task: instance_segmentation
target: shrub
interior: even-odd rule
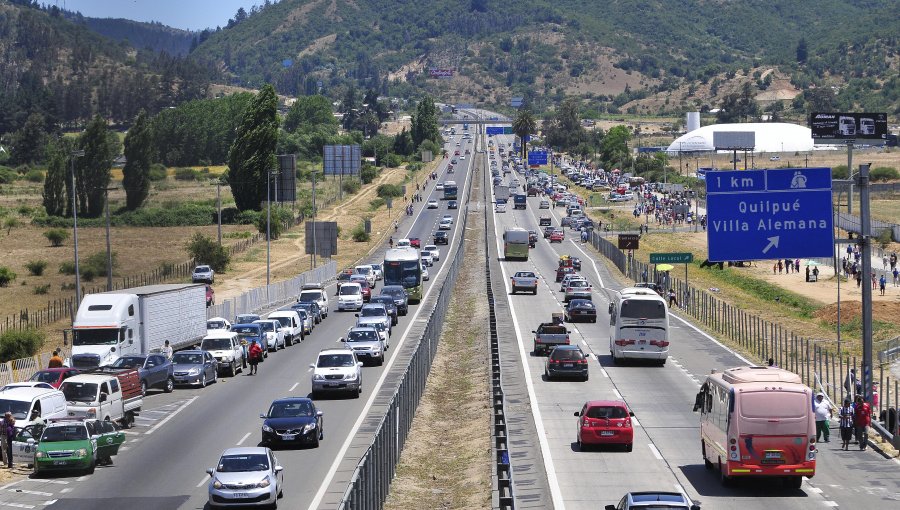
[[[50,284],[46,284],[42,285],[39,285],[35,286],[33,290],[34,294],[39,295],[43,295],[48,294],[50,286]]]
[[[186,244],[186,249],[190,255],[195,261],[204,263],[210,265],[214,271],[219,272],[224,271],[230,261],[230,257],[227,251],[215,241],[199,232],[196,232]]]
[[[385,199],[381,198],[378,198],[371,200],[369,204],[370,210],[374,211],[385,205]]]
[[[150,181],[163,181],[166,179],[167,175],[166,167],[164,165],[157,163],[150,165],[149,176]]]
[[[30,182],[37,183],[43,182],[44,178],[44,174],[39,170],[33,169],[28,171],[25,175],[25,179]]]
[[[188,181],[197,180],[198,173],[194,169],[188,168],[175,168],[174,178],[177,180]]]
[[[74,262],[70,261],[65,261],[59,264],[59,273],[66,275],[71,276],[75,274],[75,267]]]
[[[58,228],[47,230],[44,234],[45,239],[46,237],[53,247],[58,247],[62,246],[63,242],[68,239],[69,235],[68,230]]]
[[[833,179],[847,179],[849,174],[848,175],[848,170],[847,165],[838,165],[833,167],[832,168],[832,175]]]
[[[396,154],[390,153],[384,159],[384,165],[388,167],[394,168],[398,167],[402,165],[403,161],[402,157]]]
[[[35,328],[28,328],[23,330],[10,329],[0,335],[0,361],[4,362],[16,359],[26,358],[34,355],[44,342],[44,334]]]
[[[23,204],[23,205],[18,206],[17,211],[20,216],[29,216],[33,213],[35,209],[31,206]]]
[[[18,227],[20,223],[16,217],[6,217],[3,223],[3,227],[7,229],[7,235],[9,235],[12,229]]]
[[[35,261],[30,261],[25,264],[26,269],[34,276],[41,276],[48,264],[48,262],[43,260],[33,260]]]
[[[889,167],[879,167],[871,170],[869,175],[872,181],[885,181],[896,180],[900,179],[900,174],[895,168]]]
[[[0,268],[0,287],[7,287],[11,281],[15,280],[17,276],[12,270],[4,266]]]
[[[89,281],[91,280],[85,275],[92,273],[96,276],[107,276],[107,255],[105,251],[100,251],[88,256],[81,264],[80,268],[83,278]],[[114,273],[118,264],[116,252],[112,252],[110,256],[111,258],[112,269]]]
[[[360,178],[362,182],[366,184],[370,183],[377,177],[379,172],[377,168],[371,165],[365,164],[367,165],[363,165],[360,171]]]
[[[361,188],[361,184],[359,180],[355,179],[346,179],[342,182],[341,186],[344,192],[348,194],[353,194],[358,192]]]
[[[267,233],[267,224],[268,226],[268,233],[270,234],[272,241],[278,239],[281,235],[283,228],[283,224],[279,219],[277,211],[273,209],[271,216],[271,222],[264,210],[262,214],[259,214],[256,225],[259,233],[266,235]]]
[[[9,184],[18,179],[17,173],[11,168],[3,166],[0,166],[0,184]]]
[[[400,185],[390,184],[383,184],[379,185],[376,191],[378,197],[383,198],[390,198],[403,196],[403,190]]]
[[[365,227],[362,223],[355,227],[351,233],[351,238],[356,242],[368,242],[370,239],[370,234],[365,231]]]

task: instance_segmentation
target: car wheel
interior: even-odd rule
[[[580,439],[578,440],[577,441],[577,449],[580,451],[586,451],[586,446]]]
[[[147,385],[146,381],[141,381],[141,390],[142,396],[146,396],[147,390]]]
[[[318,448],[319,446],[320,439],[320,435],[316,435],[315,439],[313,441],[311,446],[314,448]]]
[[[235,362],[231,361],[229,368],[229,375],[232,377],[236,376],[237,372],[237,368]]]
[[[587,382],[589,379],[589,374],[585,374],[584,378],[583,379],[584,382]]]
[[[382,366],[384,363],[384,356],[382,353],[382,355],[378,360],[378,366]]]
[[[633,450],[633,443],[629,443],[625,445],[625,452],[632,452]]]
[[[88,475],[92,474],[95,472],[96,462],[92,460],[89,466],[85,471]]]
[[[200,384],[201,388],[205,388],[207,385],[206,373],[205,372],[201,375]]]
[[[537,293],[537,288],[535,288],[532,293],[534,295],[538,294]]]
[[[170,377],[166,380],[166,384],[164,388],[164,392],[167,393],[171,393],[174,389],[174,379]]]

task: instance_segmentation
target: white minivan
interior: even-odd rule
[[[39,417],[45,421],[53,419],[66,417],[66,402],[64,394],[60,390],[35,387],[13,387],[0,393],[0,416],[10,411],[16,420],[16,427],[24,427],[32,423],[31,418],[32,412],[37,411]]]

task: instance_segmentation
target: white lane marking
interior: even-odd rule
[[[810,486],[806,489],[809,490],[811,492],[818,494],[824,493],[823,492],[823,490],[817,487]]]
[[[536,428],[551,494],[554,510],[565,510],[565,505],[548,442],[533,383],[532,376],[527,360],[529,358],[526,353],[517,315],[510,296],[510,278],[504,264],[500,263],[500,267],[503,277],[507,300],[518,344],[521,362],[525,376],[525,381],[530,401],[532,402],[531,409]],[[504,253],[500,243],[501,237],[497,235],[498,218],[496,212],[493,212],[495,224],[495,237],[497,245],[498,253]]]
[[[633,416],[631,418],[634,427],[641,427],[641,426],[637,418]]]
[[[30,490],[10,488],[9,492],[26,494],[40,496],[53,496],[53,493],[44,492],[40,491],[34,491]]]
[[[289,390],[289,392],[293,392],[299,384],[299,382],[297,382],[293,384]]]
[[[599,282],[601,288],[606,288],[601,277],[593,256],[590,255],[581,248],[574,240],[570,240],[575,247],[584,255],[586,259],[590,261]]]
[[[138,436],[142,434],[138,433],[140,432],[136,432],[128,430],[122,430],[121,432],[126,435]],[[135,417],[138,418],[140,417]]]
[[[173,418],[197,399],[199,396],[194,396],[185,403],[154,426],[143,434],[148,435],[153,433],[160,427],[166,423]]]
[[[33,505],[29,505],[17,503],[7,502],[0,502],[0,505],[10,507],[18,508],[31,509],[35,508],[35,506]]]
[[[33,478],[26,478],[19,481],[27,481],[39,483],[51,483],[56,484],[67,485],[71,482],[64,480],[53,480]],[[4,489],[18,482],[14,482],[6,486],[0,487],[0,489]]]
[[[80,482],[87,480],[90,476],[91,475],[84,475],[75,479],[75,481]]]
[[[194,487],[199,488],[208,483],[210,477],[208,474],[204,476],[204,478]]]
[[[657,448],[654,444],[651,443],[647,445],[651,451],[656,459],[659,460],[663,460],[663,458],[661,454]]]
[[[683,323],[701,335],[710,340],[748,365],[755,365],[755,364],[738,353],[723,344],[716,339],[701,330],[686,320],[677,315],[670,310],[670,315]]]
[[[22,480],[18,480],[7,484],[0,487],[0,490],[4,490],[8,488],[18,484],[20,481],[27,480],[33,480],[37,481],[36,479],[26,478]]]
[[[606,369],[601,367],[601,373],[605,378],[609,378],[609,376],[608,372],[605,370]]]
[[[380,376],[363,408],[341,447],[318,490],[308,506],[309,510],[317,509],[337,472],[338,468],[373,404],[378,393],[396,361],[397,356],[391,356]],[[392,345],[391,349],[399,349],[407,339],[409,331],[416,322],[423,309],[421,303],[425,302],[434,289],[435,285],[429,285],[399,341],[398,345]],[[465,180],[461,189],[467,189],[470,176],[474,173],[472,169],[473,164],[467,164]],[[460,243],[458,236],[462,222],[455,222],[453,229],[453,242]],[[427,209],[423,207],[416,215],[407,232],[406,238],[418,220],[420,215]],[[442,264],[434,278],[436,281],[442,272],[449,268],[450,264]],[[556,507],[561,510],[563,507]]]
[[[55,499],[51,500],[48,500],[44,502],[44,505],[47,506],[55,504],[58,500],[59,499]]]
[[[837,502],[832,501],[828,500],[826,500],[822,503],[826,506],[835,508],[839,506]]]
[[[73,491],[75,489],[71,488],[66,487],[68,488],[64,488],[59,492],[62,493],[68,493]]]
[[[247,432],[237,443],[236,446],[241,446],[251,434],[251,432]]]
[[[617,399],[621,400],[622,398],[622,396],[619,391],[615,388],[612,389],[617,398]]]

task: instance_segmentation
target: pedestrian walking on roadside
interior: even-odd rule
[[[889,262],[889,257],[885,254],[882,258],[883,266],[883,270],[887,270],[887,269]]]
[[[251,344],[249,348],[250,366],[250,375],[254,375],[258,373],[258,364],[262,358],[262,350],[257,341],[255,339]]]
[[[882,274],[880,277],[879,282],[880,293],[883,297],[885,295],[885,291],[886,283],[887,283],[885,275]]]
[[[777,264],[778,274],[782,274],[783,268],[783,261],[779,259],[777,262]]]
[[[48,363],[48,368],[62,368],[64,365],[63,359],[58,355],[60,354],[59,349],[53,350],[53,354]]]
[[[669,305],[670,308],[674,306],[677,306],[677,297],[676,293],[674,289],[670,289],[668,293]]]
[[[820,438],[824,437],[821,442],[828,443],[830,439],[830,420],[833,416],[833,408],[830,403],[825,398],[825,394],[820,392],[816,397],[816,401],[814,405],[816,428],[816,441],[820,442]]]
[[[876,288],[877,281],[876,280],[876,275],[874,271],[872,271],[871,276],[872,289],[875,290]]]
[[[772,367],[777,367],[777,365],[776,365],[773,357],[769,357],[767,361],[767,366]]]
[[[789,274],[791,273],[791,270],[793,266],[793,260],[791,259],[786,259],[785,262],[786,273]]]
[[[849,444],[852,439],[853,434],[854,414],[854,410],[851,404],[850,397],[844,399],[843,405],[839,411],[839,427],[842,443],[841,448],[844,450],[849,450]]]
[[[860,451],[865,451],[867,447],[868,433],[868,427],[871,422],[871,409],[869,404],[864,401],[862,395],[857,395],[854,410],[854,430],[856,439],[859,445]]]
[[[7,467],[11,469],[13,468],[13,452],[12,443],[15,437],[16,432],[15,427],[15,419],[9,410],[4,414],[2,434],[3,433],[2,441],[5,448],[5,459],[7,463]]]
[[[800,264],[800,259],[798,258],[794,260],[794,268],[795,272],[799,272]]]
[[[900,269],[894,267],[892,272],[893,278],[893,282],[895,287],[899,285],[900,285]]]

